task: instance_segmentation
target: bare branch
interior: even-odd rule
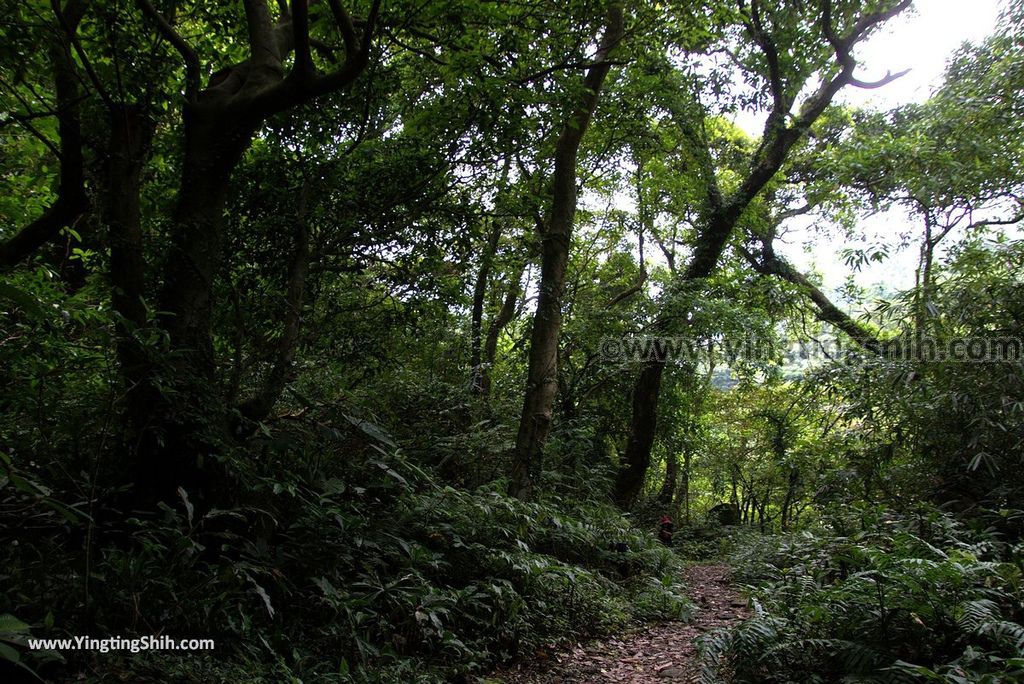
[[[67,18],[60,6],[59,0],[51,0],[51,8],[66,38],[80,59],[90,81],[98,94],[108,109],[112,110],[116,107],[94,69],[77,36],[77,27],[80,15],[74,19]],[[76,5],[76,9],[80,6]]]
[[[761,49],[765,56],[769,71],[769,82],[773,100],[773,106],[772,117],[777,119],[787,113],[789,108],[785,95],[778,50],[774,41],[764,28],[761,16],[759,0],[751,0],[750,11],[751,21],[746,23],[748,32]]]
[[[382,0],[373,0],[370,11],[367,17],[363,32],[361,43],[361,51],[368,56],[372,36],[376,28],[379,17],[379,13],[381,8]]]
[[[352,59],[360,49],[359,43],[351,17],[338,0],[329,0],[329,5],[339,31],[343,39],[347,59]]]
[[[780,223],[785,220],[810,213],[815,208],[812,204],[808,203],[807,204],[781,212],[775,216],[775,221]]]
[[[852,76],[849,77],[848,84],[858,88],[867,89],[874,89],[882,87],[910,73],[910,68],[894,73],[888,70],[884,77],[876,81],[866,82]]]

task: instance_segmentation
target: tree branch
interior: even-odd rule
[[[910,73],[910,68],[896,72],[887,71],[886,75],[877,81],[866,82],[852,76],[848,78],[848,84],[861,89],[876,89],[884,86]]]
[[[9,269],[30,256],[41,246],[56,236],[60,230],[73,224],[88,208],[84,177],[83,142],[79,112],[78,80],[71,54],[69,38],[51,45],[51,55],[53,62],[58,132],[60,147],[57,153],[60,165],[57,199],[44,213],[0,245],[0,269]],[[77,0],[69,0],[66,13],[59,13],[59,22],[64,32],[76,32],[83,14],[83,5]]]
[[[293,73],[298,73],[300,80],[310,79],[314,74],[314,67],[312,59],[309,21],[307,0],[291,0],[291,17],[295,48],[295,63],[293,67]]]
[[[135,0],[140,9],[156,26],[161,36],[171,44],[180,53],[185,65],[185,96],[187,102],[194,102],[199,92],[201,67],[198,55],[195,51],[174,28],[163,15],[159,13],[149,0]]]
[[[329,0],[329,5],[339,31],[342,37],[347,60],[348,59],[353,59],[359,51],[361,47],[357,38],[352,20],[348,13],[338,0]]]
[[[789,262],[775,254],[771,237],[761,239],[762,248],[760,259],[744,246],[738,248],[744,258],[758,273],[777,277],[796,286],[805,292],[815,307],[815,314],[818,320],[832,325],[845,333],[862,348],[874,354],[880,354],[883,346],[874,334],[838,307],[805,275],[792,266]]]
[[[66,16],[60,5],[58,0],[51,0],[51,8],[66,38],[78,56],[89,79],[101,99],[110,111],[116,109],[113,102],[95,71],[77,36],[77,28],[82,16],[84,9],[81,2],[76,2],[69,0],[68,5],[69,12],[74,11],[77,17]]]

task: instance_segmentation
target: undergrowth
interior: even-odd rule
[[[80,678],[87,681],[412,682],[448,681],[540,647],[617,630],[639,620],[685,617],[689,611],[676,556],[656,543],[651,534],[633,528],[613,507],[553,498],[528,503],[503,496],[497,483],[469,491],[443,485],[382,439],[336,461],[304,451],[266,451],[256,465],[237,466],[247,497],[231,507],[205,510],[184,491],[156,517],[125,517],[125,512],[74,505],[71,493],[42,485],[39,472],[16,471],[9,463],[0,488],[0,514],[27,522],[9,527],[0,557],[5,577],[0,609],[10,622],[0,637],[8,667],[58,681]],[[156,635],[216,639],[214,652],[44,653],[26,651],[27,637]],[[615,542],[626,542],[628,553],[613,551]]]
[[[734,559],[737,581],[746,584],[756,616],[732,628],[716,631],[703,638],[704,682],[717,682],[728,672],[734,682],[901,682],[930,681],[955,683],[1024,681],[1024,620],[1022,584],[1024,547],[1005,543],[994,529],[969,530],[949,516],[933,510],[906,517],[879,510],[867,509],[835,518],[833,528],[774,537],[753,537],[739,548]]]

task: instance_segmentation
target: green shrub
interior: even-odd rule
[[[241,678],[254,681],[351,681],[384,682],[445,681],[456,674],[484,671],[496,662],[549,645],[614,631],[640,620],[686,617],[688,610],[678,558],[647,533],[634,529],[612,506],[575,503],[555,498],[529,503],[506,497],[494,486],[468,491],[442,485],[396,450],[373,444],[354,455],[328,462],[305,451],[268,451],[255,467],[252,460],[235,465],[249,495],[229,510],[200,510],[185,492],[156,516],[127,518],[98,511],[93,524],[65,519],[41,496],[31,503],[8,482],[3,489],[13,505],[15,499],[39,508],[54,543],[29,555],[27,543],[7,546],[0,561],[11,575],[0,608],[32,624],[34,636],[163,634],[216,639],[216,654],[105,654],[98,662],[79,652],[67,652],[68,665],[48,664],[43,675],[82,674],[98,681],[118,671],[136,681],[232,681]],[[88,534],[93,535],[87,596],[79,545]],[[612,542],[626,542],[628,553],[613,552]]]
[[[841,536],[825,530],[763,539],[748,544],[737,556],[737,579],[747,583],[757,615],[736,627],[709,634],[702,643],[705,681],[715,681],[728,670],[737,682],[915,681],[988,682],[1017,680],[1024,671],[1024,631],[1021,598],[1022,556],[1019,548],[1006,547],[995,536],[969,532],[948,516],[933,511],[905,517],[871,510],[861,512],[861,529]]]

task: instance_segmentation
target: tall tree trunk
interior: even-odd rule
[[[918,288],[915,294],[915,322],[914,339],[916,346],[915,351],[921,354],[921,345],[926,328],[931,298],[933,260],[936,243],[933,236],[933,223],[930,211],[926,209],[924,218],[925,234],[920,250],[919,264],[918,268],[919,276]]]
[[[608,60],[625,33],[622,7],[613,1],[608,10],[605,30],[601,38],[594,65],[589,68],[583,82],[584,90],[578,105],[574,107],[559,136],[555,150],[551,211],[542,235],[542,265],[537,309],[534,317],[529,356],[527,384],[510,475],[510,493],[520,499],[531,495],[537,469],[550,428],[553,403],[557,388],[557,357],[565,279],[572,229],[577,205],[576,166],[579,147],[596,108],[600,91],[611,66]]]
[[[139,421],[138,494],[146,502],[173,495],[179,485],[189,491],[208,489],[216,477],[202,475],[203,464],[230,439],[226,408],[217,388],[212,332],[214,283],[221,258],[225,207],[231,172],[250,143],[255,128],[220,125],[194,113],[186,116],[186,145],[182,183],[174,216],[171,246],[164,268],[164,283],[159,295],[159,310],[165,313],[162,323],[169,336],[172,352],[164,368],[156,368],[148,389],[144,416]],[[170,385],[173,389],[168,393],[159,385]]]
[[[474,286],[471,313],[471,390],[474,394],[481,395],[485,394],[484,385],[483,350],[483,318],[488,284],[493,260],[497,250],[502,231],[500,222],[494,221],[484,252]]]
[[[658,399],[665,368],[665,359],[655,358],[646,362],[639,375],[633,390],[630,432],[623,461],[623,465],[618,472],[615,483],[614,498],[617,504],[624,509],[628,509],[639,494],[643,486],[650,460],[657,424]]]
[[[145,270],[140,202],[143,168],[149,154],[155,123],[144,105],[119,105],[111,112],[109,140],[106,162],[106,181],[102,215],[110,251],[110,278],[112,307],[117,314],[117,353],[126,390],[125,401],[130,435],[136,432],[134,424],[145,401],[138,401],[149,371],[149,355],[138,339],[138,330],[147,324],[147,311],[145,303]]]
[[[692,453],[689,448],[684,451],[684,460],[681,485],[684,510],[684,521],[688,526],[691,522],[691,494],[690,490]]]
[[[159,35],[177,51],[185,66],[184,144],[182,172],[158,302],[172,352],[161,367],[154,366],[145,385],[144,414],[139,422],[136,490],[140,504],[149,505],[174,494],[176,486],[200,494],[216,488],[214,469],[203,470],[205,460],[230,440],[225,403],[217,389],[213,339],[214,286],[221,259],[225,205],[231,176],[261,126],[270,117],[351,85],[366,68],[382,0],[372,0],[360,32],[356,31],[352,18],[339,2],[329,5],[344,46],[344,59],[330,73],[321,73],[311,58],[309,2],[279,3],[275,19],[266,0],[247,0],[243,3],[249,49],[247,58],[221,71],[201,89],[202,62],[196,50],[148,0],[136,0],[136,4]]]
[[[480,372],[480,393],[485,397],[490,394],[491,386],[491,372],[496,361],[498,341],[502,331],[512,320],[516,312],[516,306],[520,296],[521,288],[522,268],[516,270],[510,279],[505,295],[500,308],[496,315],[490,322],[483,349],[483,359]]]
[[[674,449],[670,445],[666,459],[666,468],[665,477],[657,499],[660,507],[664,510],[671,510],[675,496],[679,474],[679,464],[677,455]]]
[[[266,418],[284,391],[295,355],[301,329],[301,315],[311,252],[308,213],[309,209],[310,181],[306,179],[301,187],[294,228],[294,245],[288,268],[287,285],[281,320],[282,333],[278,341],[271,367],[256,393],[238,408],[242,416],[251,421],[258,422]]]
[[[787,531],[790,524],[790,508],[794,505],[795,501],[797,487],[799,483],[799,470],[795,467],[790,469],[787,482],[787,489],[781,509],[781,531]]]

